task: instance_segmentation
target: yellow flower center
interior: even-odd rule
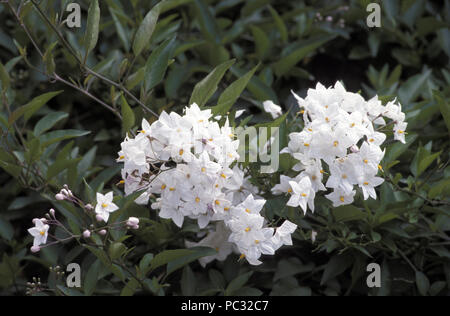
[[[121,180],[120,179],[119,184],[124,184],[126,182],[123,180]]]
[[[365,159],[362,161],[366,164],[369,162],[367,161],[369,160]]]
[[[343,202],[344,202],[344,196],[340,196],[340,201]]]
[[[109,205],[105,203],[104,203],[103,202],[101,206],[104,208],[105,208]]]
[[[220,201],[219,200],[215,200],[215,204],[218,205],[220,205]]]
[[[196,203],[199,203],[200,202],[200,198],[198,197],[196,197],[195,200]]]
[[[328,117],[325,118],[326,122],[329,122],[330,121]]]
[[[398,130],[398,132],[397,130],[398,134],[403,134],[405,132],[402,130]]]
[[[247,208],[246,207],[245,212],[250,213],[252,212]]]
[[[239,258],[239,260],[243,260],[241,259],[245,258],[245,254],[241,254]]]
[[[308,143],[304,143],[305,148],[306,147],[309,147],[311,145]]]
[[[367,186],[369,183],[366,181],[367,182],[362,183]]]
[[[336,147],[338,146],[339,142],[338,141],[334,141],[333,146]]]
[[[221,175],[222,178],[226,179],[226,176],[223,172]]]
[[[260,241],[259,240],[255,240],[255,244],[259,244]]]
[[[122,160],[126,157],[123,155],[122,155],[118,158],[121,160]]]
[[[326,172],[324,170],[320,170],[321,175],[322,174]]]
[[[347,179],[347,175],[345,174],[343,174],[342,177],[343,179]]]
[[[302,197],[306,197],[308,195],[304,193],[301,194]]]
[[[175,191],[175,188],[174,187],[170,187],[169,190],[171,191]]]
[[[42,236],[46,235],[45,234],[45,231],[41,231],[38,233]]]
[[[372,137],[370,140],[369,138],[369,142],[374,142],[374,139]]]
[[[229,211],[229,209],[230,208],[226,207],[225,206],[224,211]]]
[[[315,181],[317,178],[314,174],[311,178],[311,179]]]
[[[245,228],[245,232],[249,232],[251,229],[252,228],[249,227]]]
[[[179,155],[182,156],[184,152],[184,150],[182,149],[179,150]]]
[[[310,128],[308,128],[308,131],[312,132],[313,130]]]
[[[288,193],[292,193],[293,192],[291,188],[290,187],[287,191]]]
[[[298,113],[303,114],[305,113],[305,110],[302,110]]]
[[[351,127],[353,127],[357,124],[353,123],[352,122]]]
[[[382,170],[382,167],[379,163],[378,168],[378,169]]]
[[[201,169],[202,172],[205,172],[206,170],[205,166],[204,168],[203,166]]]
[[[163,190],[167,187],[166,186],[164,183],[161,187],[162,191]]]

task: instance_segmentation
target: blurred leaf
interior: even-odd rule
[[[85,54],[85,61],[88,55],[94,49],[97,44],[99,34],[100,14],[100,9],[99,5],[98,0],[91,0],[88,12],[88,16],[85,36],[84,40]]]
[[[38,121],[39,122],[35,125],[33,133],[36,137],[40,136],[40,135],[53,127],[59,122],[65,119],[69,116],[69,114],[65,112],[51,112]]]
[[[154,50],[148,59],[145,68],[144,80],[145,84],[145,91],[149,91],[162,81],[168,66],[169,60],[173,52],[175,42],[175,38],[171,38],[164,42]]]
[[[138,29],[136,33],[135,38],[133,44],[133,51],[136,56],[140,55],[144,49],[149,43],[156,26],[157,21],[160,13],[160,8],[165,2],[164,0],[153,7],[147,14]]]
[[[131,109],[123,95],[122,93],[121,95],[121,104],[122,120],[122,124],[123,132],[126,133],[135,125],[135,115],[132,109]]]
[[[219,83],[227,70],[235,63],[234,59],[223,63],[217,67],[201,81],[195,86],[188,105],[195,103],[200,107],[204,106],[206,103],[215,92]]]

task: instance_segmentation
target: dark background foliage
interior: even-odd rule
[[[0,205],[0,294],[25,294],[26,282],[38,276],[60,295],[93,294],[218,295],[448,295],[450,290],[450,223],[449,108],[450,2],[417,0],[382,1],[381,28],[368,28],[366,22],[368,1],[168,0],[161,7],[159,19],[150,41],[138,57],[133,50],[133,39],[142,19],[159,1],[130,0],[102,0],[99,41],[83,66],[79,64],[69,49],[84,57],[83,43],[90,0],[76,0],[82,6],[82,28],[71,29],[60,23],[68,1],[42,0],[39,5],[48,22],[36,9],[32,1],[0,1],[0,49],[2,100],[0,111],[1,144]],[[283,248],[275,256],[264,258],[264,265],[252,267],[231,255],[225,262],[215,262],[204,268],[194,262],[170,274],[164,267],[140,273],[142,284],[133,281],[125,270],[139,266],[146,271],[145,254],[157,254],[165,250],[184,248],[184,238],[196,239],[197,227],[187,224],[181,231],[168,221],[158,219],[154,211],[123,201],[123,215],[147,217],[149,221],[123,243],[134,251],[121,259],[121,271],[108,268],[98,253],[91,253],[76,242],[45,249],[38,255],[29,254],[31,238],[26,231],[34,217],[41,217],[52,206],[66,218],[71,228],[78,229],[73,218],[78,213],[71,206],[54,201],[53,195],[65,184],[89,201],[93,192],[112,187],[119,194],[120,167],[114,160],[125,130],[137,127],[142,118],[155,119],[149,111],[179,111],[187,104],[195,85],[217,66],[232,58],[236,60],[219,85],[218,89],[207,105],[216,106],[220,92],[248,71],[259,65],[254,76],[232,109],[247,109],[248,124],[266,122],[270,119],[262,110],[262,101],[270,99],[290,112],[287,120],[294,121],[295,110],[291,90],[302,96],[319,81],[328,87],[340,79],[349,90],[368,98],[377,94],[385,101],[398,98],[407,114],[408,132],[406,145],[389,143],[383,165],[386,182],[380,187],[378,200],[357,200],[354,205],[333,209],[324,199],[318,198],[316,214],[304,216],[297,210],[286,208],[284,199],[267,195],[266,215],[269,219],[288,218],[299,225],[292,247]],[[80,291],[66,289],[49,267],[76,261],[81,263],[86,283]],[[146,66],[152,55],[157,57],[163,76],[149,89],[143,88]],[[383,285],[379,290],[366,287],[366,265],[375,261],[381,265]],[[11,118],[18,109],[40,95],[62,90],[34,109],[33,104],[12,124]],[[260,188],[275,183],[277,179],[259,179],[250,165]],[[154,53],[168,44],[168,55]],[[311,230],[319,232],[316,241],[311,243]],[[288,173],[289,161],[282,161],[282,170]],[[289,131],[301,128],[288,124]],[[17,22],[19,17],[29,33]],[[62,81],[50,76],[54,71]],[[63,133],[47,135],[56,129]],[[137,98],[127,95],[123,87]]]

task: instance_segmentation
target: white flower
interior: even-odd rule
[[[281,226],[276,229],[275,234],[272,238],[272,241],[276,250],[277,249],[279,248],[283,245],[292,245],[292,241],[291,236],[295,231],[297,229],[297,225],[287,220],[285,220]]]
[[[303,177],[298,183],[294,181],[289,182],[293,191],[291,197],[287,203],[288,206],[295,207],[300,206],[303,210],[306,215],[307,207],[308,205],[312,212],[314,212],[314,202],[315,192],[310,181],[309,177]]]
[[[405,132],[407,125],[407,123],[401,121],[394,125],[393,132],[394,130],[394,138],[395,140],[399,140],[400,142],[405,143]]]
[[[43,223],[43,221],[39,219],[35,219],[34,221],[35,227],[28,229],[28,232],[34,237],[33,246],[33,247],[37,247],[47,242],[48,235],[49,225]]]
[[[353,203],[355,193],[357,192],[355,191],[348,192],[340,188],[336,188],[332,193],[325,195],[325,197],[332,201],[334,207],[337,207],[341,205],[345,205]]]
[[[274,120],[275,119],[282,115],[282,108],[279,106],[273,103],[274,102],[269,100],[263,102],[264,111],[270,114]]]
[[[95,210],[96,214],[102,217],[105,222],[109,222],[108,221],[110,214],[110,213],[114,212],[119,209],[117,205],[112,202],[113,200],[113,192],[110,192],[105,195],[98,193],[96,194],[97,198],[97,204]]]

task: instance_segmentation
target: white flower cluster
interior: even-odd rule
[[[257,263],[257,253],[274,253],[273,247],[270,251],[265,248],[268,233],[261,235],[264,219],[259,213],[265,201],[252,199],[258,192],[257,188],[250,184],[244,176],[244,172],[237,165],[231,166],[239,157],[237,153],[239,142],[235,137],[227,119],[222,127],[213,120],[211,110],[202,110],[195,104],[191,104],[182,116],[172,112],[168,115],[165,111],[160,115],[159,119],[150,125],[147,121],[143,120],[142,129],[135,138],[127,137],[121,145],[118,161],[124,162],[122,174],[126,195],[139,191],[143,192],[135,202],[146,204],[151,196],[158,196],[152,208],[160,210],[159,217],[170,219],[180,228],[186,217],[196,220],[200,228],[204,228],[212,221],[224,221],[227,228],[232,230],[229,237],[252,263]],[[258,203],[258,208],[254,205],[245,207],[242,215],[238,218],[236,209],[240,209],[251,198],[252,203]],[[286,236],[278,232],[279,246],[285,243]],[[242,221],[247,226],[242,229],[235,221]],[[238,237],[243,233],[247,235],[245,242]],[[249,239],[255,245],[261,241],[259,246],[249,246]],[[254,214],[247,214],[246,209],[253,210]],[[223,231],[217,232],[223,236]]]
[[[306,214],[308,206],[313,212],[315,194],[319,191],[326,191],[328,187],[333,189],[332,193],[325,195],[331,201],[335,207],[352,203],[356,192],[353,186],[357,186],[362,190],[365,200],[369,197],[376,198],[375,187],[382,183],[383,179],[377,176],[384,153],[380,147],[386,138],[385,134],[378,131],[376,127],[387,127],[385,118],[391,119],[394,126],[394,139],[405,143],[405,131],[407,124],[400,105],[393,101],[384,106],[377,96],[367,101],[357,93],[348,92],[338,81],[333,88],[326,88],[318,83],[315,89],[309,89],[305,100],[294,94],[298,102],[304,122],[303,131],[289,134],[290,141],[287,148],[283,149],[280,153],[289,153],[299,162],[293,167],[294,171],[300,172],[296,177],[292,178],[282,175],[280,179],[280,183],[271,189],[274,194],[290,193],[291,197],[287,204],[293,207],[300,206]],[[322,165],[323,161],[328,167],[330,173],[324,186],[323,182],[325,172]]]

